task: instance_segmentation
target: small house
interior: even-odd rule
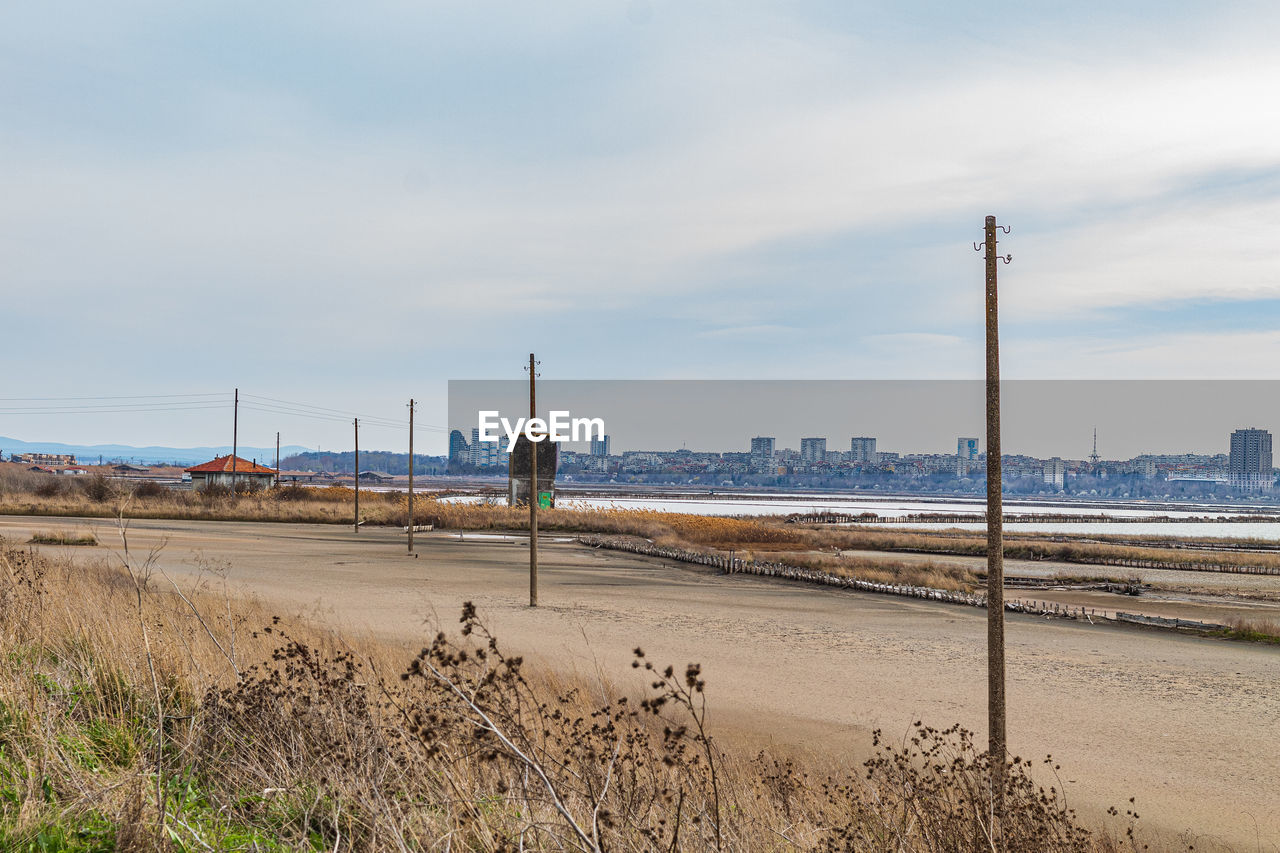
[[[228,488],[248,486],[253,489],[269,488],[274,482],[276,474],[275,470],[241,458],[227,455],[184,470],[191,477],[192,487],[196,490],[203,490],[211,486],[220,486]]]

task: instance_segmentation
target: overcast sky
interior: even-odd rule
[[[332,421],[263,407],[242,412],[240,441],[349,448],[348,411],[370,418],[361,446],[399,447],[404,437],[377,419],[403,419],[408,397],[421,399],[420,424],[445,424],[446,379],[515,378],[533,349],[547,378],[979,378],[982,374],[982,260],[972,247],[989,212],[1014,229],[1000,244],[1015,260],[1001,269],[1004,375],[1021,378],[1276,378],[1280,354],[1280,107],[1279,11],[1274,3],[1120,3],[592,2],[11,3],[0,31],[0,218],[6,398],[215,394],[215,409],[17,415],[68,401],[0,400],[0,435],[30,440],[188,445],[228,442],[231,390],[337,410]],[[444,434],[423,430],[419,447],[441,453]],[[175,410],[198,398],[164,397]]]

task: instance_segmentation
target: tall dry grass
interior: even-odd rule
[[[539,509],[538,518],[540,530],[640,536],[662,544],[693,545],[725,550],[752,547],[760,550],[789,548],[804,544],[804,532],[799,528],[756,520],[717,516],[703,516],[638,509],[597,508],[581,509]],[[415,522],[420,523],[431,522],[444,529],[481,530],[528,530],[530,513],[527,508],[508,506],[504,503],[445,501],[422,498],[415,500]],[[407,496],[400,495],[400,505],[407,513]]]
[[[1004,554],[1007,558],[1090,564],[1116,563],[1120,561],[1158,563],[1172,567],[1223,565],[1280,569],[1280,553],[1253,553],[1245,551],[1197,550],[1189,548],[1115,544],[1102,541],[1061,540],[1047,535],[1019,534],[1006,537]],[[825,547],[890,552],[908,552],[979,557],[987,552],[985,537],[965,531],[919,533],[907,531],[804,526],[806,540]]]
[[[325,488],[285,487],[234,495],[223,488],[200,492],[159,488],[153,482],[131,483],[101,477],[61,478],[0,465],[0,515],[154,518],[301,523],[347,523],[353,520],[355,490],[337,485]],[[849,550],[926,553],[941,556],[979,556],[985,554],[985,538],[962,531],[915,532],[857,527],[788,524],[776,517],[739,518],[617,509],[549,509],[538,513],[543,530],[641,536],[662,544],[725,551],[758,551]],[[1202,550],[1154,537],[1150,546],[1101,541],[1062,540],[1047,535],[1019,534],[1006,537],[1005,554],[1008,559],[1045,560],[1082,564],[1182,568],[1229,566],[1280,571],[1280,552]],[[466,530],[527,530],[528,510],[498,504],[444,501],[422,496],[415,501],[414,522]],[[408,522],[408,500],[405,492],[362,492],[361,519],[367,525],[402,525]],[[881,566],[889,572],[909,569]]]
[[[354,517],[354,489],[340,485],[317,488],[292,486],[236,493],[222,487],[201,491],[170,489],[149,481],[131,482],[96,476],[70,478],[38,473],[18,478],[31,472],[4,472],[11,482],[6,485],[0,477],[0,514],[12,515],[111,518],[159,518],[163,519],[299,523],[350,523]],[[361,491],[361,520],[370,525],[404,524],[398,493]]]
[[[255,603],[232,596],[216,572],[182,585],[158,570],[153,554],[130,553],[123,541],[109,561],[74,561],[0,542],[0,849],[19,851],[82,850],[486,850],[960,851],[993,849],[985,760],[965,732],[919,726],[913,737],[881,748],[866,765],[850,772],[723,748],[706,725],[712,690],[697,664],[667,668],[636,650],[634,664],[647,687],[633,692],[585,682],[566,683],[533,671],[488,633],[475,609],[468,607],[455,634],[439,633],[416,655],[367,641],[353,642],[309,623],[278,619]],[[1126,837],[1087,833],[1054,792],[1039,788],[1024,761],[1010,772],[1010,816],[997,849],[1058,851],[1137,849]]]

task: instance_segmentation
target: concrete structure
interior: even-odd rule
[[[590,445],[590,455],[593,457],[608,457],[610,454],[610,435],[605,435],[600,439],[592,439]]]
[[[775,437],[756,436],[751,439],[749,458],[749,464],[752,472],[772,475],[776,474],[777,467],[775,460]]]
[[[858,463],[874,463],[878,461],[876,446],[876,437],[853,437],[851,441],[849,462]]]
[[[528,505],[531,488],[531,443],[522,432],[517,438],[508,462],[509,480],[508,498],[510,506]],[[558,443],[540,440],[537,450],[539,507],[555,507],[555,480],[558,464]]]
[[[450,432],[448,457],[450,461],[465,461],[468,448],[468,443],[463,433],[459,430],[455,429]]]
[[[1065,484],[1065,475],[1066,467],[1064,461],[1059,457],[1053,457],[1045,462],[1043,470],[1043,482],[1058,489],[1064,488]]]
[[[472,439],[465,452],[464,459],[470,464],[477,467],[494,467],[507,464],[509,452],[509,438],[504,434],[493,440],[482,441],[480,437],[480,431],[478,427],[472,429]]]
[[[194,490],[204,490],[211,486],[236,487],[257,489],[268,488],[273,484],[276,473],[274,469],[265,467],[239,457],[235,457],[235,474],[232,473],[232,456],[228,454],[197,466],[190,467],[184,470],[190,475]]]
[[[959,437],[957,440],[957,456],[961,459],[967,461],[977,461],[979,458],[979,439],[972,437]]]
[[[826,462],[826,439],[818,437],[801,438],[801,448],[800,453],[802,464],[816,464]]]
[[[29,453],[15,453],[10,456],[10,462],[26,464],[35,464],[45,466],[60,466],[77,465],[75,454]]]
[[[1229,484],[1234,488],[1250,491],[1258,491],[1271,488],[1274,482],[1274,475],[1272,455],[1272,437],[1269,431],[1257,428],[1237,429],[1231,434],[1228,473]]]

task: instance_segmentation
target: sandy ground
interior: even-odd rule
[[[231,578],[283,610],[323,617],[337,625],[417,647],[436,624],[453,625],[464,600],[473,600],[504,645],[558,667],[632,686],[631,649],[639,644],[657,662],[702,662],[714,711],[712,722],[727,738],[855,758],[865,754],[871,729],[901,737],[916,719],[941,727],[955,722],[985,733],[985,612],[963,607],[786,584],[748,576],[723,576],[681,565],[551,541],[541,549],[540,608],[528,608],[527,549],[495,538],[420,533],[418,558],[408,557],[399,531],[312,525],[137,521],[131,523],[131,546],[139,550],[163,543],[160,562],[171,573],[194,574],[211,564],[228,565]],[[1185,830],[1200,838],[1197,850],[1218,839],[1248,850],[1280,850],[1280,648],[1184,637],[1138,628],[1116,628],[1012,616],[1007,624],[1010,750],[1028,757],[1055,756],[1069,802],[1092,816],[1135,795],[1143,824],[1170,838]],[[0,518],[0,535],[23,542],[37,529],[96,529],[104,544],[96,548],[56,549],[98,559],[119,542],[109,523],[79,519]]]

